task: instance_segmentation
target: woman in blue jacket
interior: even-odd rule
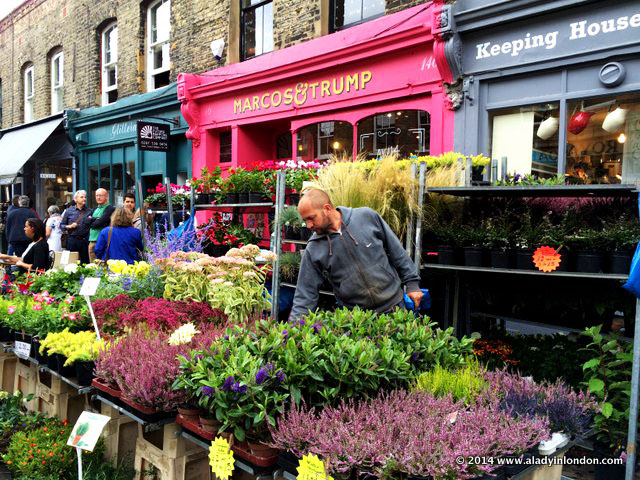
[[[117,208],[112,215],[110,227],[106,227],[100,232],[95,249],[96,258],[106,261],[111,259],[116,260],[123,260],[130,264],[140,259],[140,257],[143,247],[141,232],[132,226],[132,218],[130,213],[124,208]]]

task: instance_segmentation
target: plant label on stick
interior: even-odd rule
[[[218,437],[213,441],[209,451],[209,459],[211,468],[217,479],[222,480],[229,480],[232,476],[234,468],[234,459],[229,442],[222,437]]]
[[[93,451],[106,424],[110,421],[110,417],[87,411],[83,411],[73,428],[68,440],[67,445],[89,451]]]
[[[25,360],[29,358],[30,351],[31,345],[32,344],[20,341],[15,341],[14,348],[14,354],[18,357]]]
[[[100,340],[100,335],[99,330],[91,302],[90,296],[94,296],[100,283],[101,278],[97,277],[90,277],[85,279],[80,290],[80,295],[83,295],[87,303],[88,307],[92,320],[96,334],[98,340]]]
[[[79,293],[82,296],[94,296],[100,283],[101,279],[100,277],[89,277],[84,279],[82,286]]]
[[[62,266],[64,266],[68,264],[69,263],[70,255],[70,251],[68,250],[63,250],[61,255],[60,264]]]

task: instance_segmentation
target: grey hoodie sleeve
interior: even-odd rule
[[[302,256],[295,295],[294,294],[293,305],[290,313],[289,320],[297,320],[309,312],[315,310],[318,304],[319,290],[323,283],[323,279],[322,274],[311,261],[309,252],[306,249]]]
[[[420,279],[418,270],[412,261],[396,235],[381,216],[377,212],[373,211],[379,224],[381,230],[386,251],[391,266],[395,268],[403,285],[407,286],[407,292],[420,291],[419,283]]]

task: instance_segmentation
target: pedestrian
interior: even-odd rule
[[[112,216],[110,227],[105,228],[101,231],[96,244],[95,254],[98,259],[105,261],[110,260],[124,260],[130,265],[141,258],[141,253],[143,249],[142,238],[140,230],[133,227],[132,222],[132,218],[128,210],[124,208],[116,208]]]
[[[29,238],[30,243],[21,255],[12,256],[8,255],[0,255],[6,262],[16,265],[20,273],[25,273],[34,270],[46,271],[49,267],[49,247],[46,239],[45,226],[41,219],[35,218],[28,218],[23,225],[23,232],[27,238]]]
[[[24,233],[24,226],[27,219],[36,217],[35,212],[29,206],[30,201],[29,197],[25,195],[21,195],[18,199],[18,206],[8,211],[6,224],[7,238],[9,244],[8,253],[11,256],[21,257],[23,253],[31,241]]]
[[[46,228],[46,235],[50,250],[55,251],[62,251],[62,231],[61,226],[62,218],[59,207],[56,205],[52,205],[47,209],[48,217],[45,224]]]
[[[135,212],[135,195],[131,193],[126,193],[124,196],[123,207],[133,216]]]
[[[82,190],[77,190],[74,196],[75,205],[68,208],[65,212],[62,218],[61,227],[63,234],[68,234],[66,249],[73,252],[78,252],[82,264],[89,263],[88,244],[90,225],[87,219],[91,211],[86,204],[86,191]]]
[[[94,261],[96,257],[94,250],[99,235],[103,228],[107,227],[110,223],[110,218],[116,208],[108,204],[109,197],[109,193],[105,188],[100,188],[95,191],[95,197],[97,206],[90,214],[88,220],[90,224],[89,243],[88,249],[90,262]]]
[[[149,203],[143,202],[143,208],[137,209],[134,215],[133,220],[133,227],[140,229],[142,222],[142,216],[143,218],[142,212],[144,209],[145,227],[146,229],[150,229],[152,227],[154,218],[154,214],[148,213]]]
[[[319,292],[325,278],[329,279],[338,304],[350,308],[359,307],[380,312],[388,312],[404,305],[403,285],[417,308],[423,295],[419,287],[420,276],[416,267],[402,246],[401,242],[378,213],[369,208],[359,208],[335,207],[326,193],[316,188],[305,193],[299,203],[298,210],[307,227],[314,231],[303,253],[290,319],[298,319],[317,307]]]
[[[21,195],[14,195],[8,208],[7,213],[11,211],[15,208],[19,208],[19,199]]]

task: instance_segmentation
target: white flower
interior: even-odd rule
[[[179,345],[189,343],[192,339],[195,334],[200,333],[195,327],[193,323],[188,323],[183,325],[174,331],[171,335],[168,341],[169,345]]]
[[[65,265],[64,270],[65,273],[73,273],[77,272],[78,268],[78,265],[74,263],[70,264]]]

